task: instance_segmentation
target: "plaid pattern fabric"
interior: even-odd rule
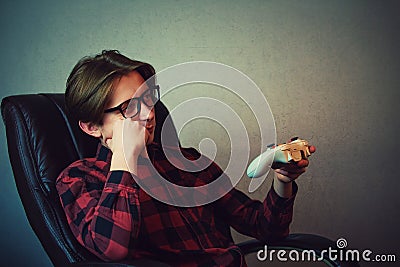
[[[71,229],[79,242],[99,258],[106,261],[127,261],[144,257],[163,261],[175,266],[246,266],[243,255],[232,239],[230,227],[244,234],[266,242],[285,237],[289,232],[289,225],[292,219],[294,198],[297,191],[297,185],[293,183],[294,195],[289,199],[280,198],[272,187],[263,202],[252,200],[239,190],[232,189],[221,198],[209,204],[195,207],[181,207],[165,204],[153,198],[135,183],[135,179],[147,179],[155,174],[151,166],[155,167],[164,178],[176,184],[187,186],[197,186],[206,184],[224,174],[216,164],[207,160],[195,161],[201,156],[196,150],[185,148],[168,148],[168,161],[163,151],[156,143],[147,147],[149,159],[138,158],[138,177],[133,178],[129,172],[121,171],[109,171],[112,152],[100,144],[95,158],[84,159],[73,163],[61,173],[57,180],[56,186]],[[179,162],[177,153],[181,153],[195,164],[210,164],[207,168],[198,172],[187,172],[175,167],[189,162]],[[159,185],[154,184],[158,194],[172,194]]]

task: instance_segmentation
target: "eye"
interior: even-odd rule
[[[125,101],[123,104],[122,103],[121,109],[125,117],[130,117],[128,118],[135,116],[138,112],[138,99],[134,98],[130,100]]]
[[[151,91],[147,91],[143,97],[145,101],[151,100],[153,97],[153,95]]]
[[[149,106],[153,106],[157,101],[156,91],[151,89],[147,91],[143,97],[145,104]]]

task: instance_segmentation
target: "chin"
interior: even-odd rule
[[[146,140],[146,145],[148,145],[152,143],[153,143],[154,139],[154,134],[146,134],[146,138],[145,136]]]

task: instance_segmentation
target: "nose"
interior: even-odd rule
[[[139,116],[139,120],[142,121],[152,121],[154,119],[155,115],[154,106],[153,107],[149,107],[142,102],[141,101],[141,106]]]

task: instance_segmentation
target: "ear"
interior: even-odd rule
[[[99,126],[91,122],[86,122],[78,121],[79,125],[82,130],[89,135],[93,136],[97,138],[101,137],[102,135]]]

